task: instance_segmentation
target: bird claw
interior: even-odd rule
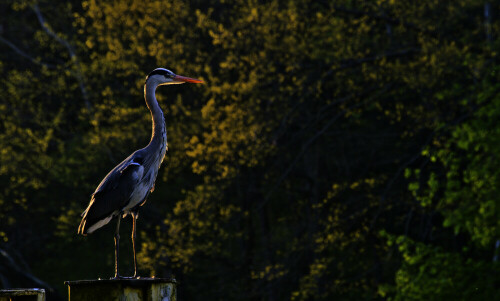
[[[128,280],[139,279],[142,277],[138,276],[123,276],[117,275],[119,276],[111,277],[110,280]]]

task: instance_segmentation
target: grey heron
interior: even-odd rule
[[[150,73],[146,78],[144,90],[146,104],[151,113],[152,119],[152,138],[147,146],[134,152],[110,171],[100,183],[92,196],[89,204],[82,214],[82,220],[77,231],[84,236],[93,232],[110,222],[113,218],[117,217],[117,224],[114,238],[115,246],[115,278],[120,278],[119,269],[119,230],[121,218],[130,214],[132,218],[132,241],[134,261],[134,278],[137,277],[137,267],[135,247],[136,229],[136,224],[139,209],[146,201],[149,194],[153,191],[159,168],[164,158],[167,148],[167,136],[164,116],[155,96],[156,87],[163,85],[190,83],[204,83],[200,80],[178,75],[167,69],[157,68]]]

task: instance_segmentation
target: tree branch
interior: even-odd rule
[[[4,38],[0,36],[0,42],[1,42],[6,45],[18,54],[23,57],[29,60],[33,63],[37,65],[43,66],[51,69],[55,68],[55,66],[51,64],[42,62],[29,55],[11,42]]]
[[[84,78],[79,68],[80,63],[73,48],[70,43],[65,40],[58,35],[49,27],[42,14],[37,4],[36,3],[30,7],[34,11],[41,26],[44,31],[62,45],[66,48],[70,56],[71,62],[74,67],[72,72],[74,76],[77,80],[86,106],[89,111],[91,110],[91,105],[86,88],[84,81]]]
[[[5,266],[11,269],[10,272],[14,272],[19,274],[23,276],[34,283],[39,286],[47,289],[51,291],[55,290],[48,284],[35,276],[29,272],[22,269],[15,261],[5,250],[1,249],[0,250],[0,259],[3,259],[4,265]]]

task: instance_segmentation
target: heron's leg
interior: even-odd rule
[[[135,247],[136,231],[136,222],[138,217],[138,213],[133,211],[132,216],[133,223],[132,228],[132,236],[131,234],[132,239],[134,266],[134,273],[133,278],[137,277],[137,270],[136,251]]]
[[[117,220],[118,218],[116,230],[114,238],[115,246],[115,277],[113,278],[118,278],[120,277],[119,272],[119,240],[120,236],[119,235],[119,231],[121,219],[121,214],[119,214]]]

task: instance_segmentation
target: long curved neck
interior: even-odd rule
[[[150,111],[152,116],[152,133],[151,142],[158,139],[163,138],[166,140],[166,128],[164,116],[162,111],[156,99],[155,95],[155,91],[159,84],[153,81],[149,81],[145,83],[144,91],[146,104]]]

